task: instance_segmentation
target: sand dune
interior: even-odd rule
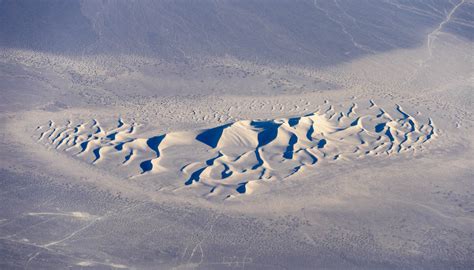
[[[167,133],[149,137],[140,137],[136,131],[136,124],[127,124],[120,118],[115,128],[107,130],[95,119],[85,123],[73,123],[72,119],[63,126],[51,121],[46,125],[38,127],[38,141],[77,157],[96,166],[111,170],[119,169],[127,178],[134,178],[165,172],[171,172],[183,179],[181,186],[204,188],[206,196],[221,196],[225,197],[252,192],[261,181],[281,180],[296,174],[310,172],[326,162],[338,162],[342,160],[353,160],[371,156],[380,156],[385,157],[402,153],[414,153],[420,149],[437,134],[431,118],[425,123],[406,112],[399,104],[386,111],[371,101],[365,106],[350,104],[346,110],[337,110],[330,104],[326,103],[320,106],[313,113],[302,116],[269,120],[243,120],[208,129]]]

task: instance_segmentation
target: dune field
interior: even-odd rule
[[[474,6],[473,0],[367,1],[332,0],[302,1],[166,1],[0,0],[0,263],[0,269],[474,269]]]

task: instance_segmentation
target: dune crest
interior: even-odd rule
[[[183,180],[182,185],[189,187],[198,186],[205,189],[206,196],[221,195],[225,197],[252,192],[260,182],[287,178],[295,174],[310,172],[322,163],[358,159],[370,156],[389,156],[401,153],[414,153],[438,134],[431,119],[424,123],[412,116],[397,105],[388,112],[370,101],[366,107],[353,103],[345,110],[337,110],[331,105],[327,103],[321,106],[313,113],[298,117],[284,118],[269,120],[244,120],[202,130],[175,132],[148,137],[140,137],[136,135],[136,124],[126,124],[122,119],[118,120],[116,127],[109,130],[104,129],[97,120],[74,124],[70,120],[63,126],[51,121],[46,125],[38,127],[38,141],[70,154],[94,165],[106,168],[125,167],[126,176],[135,178],[169,171]]]

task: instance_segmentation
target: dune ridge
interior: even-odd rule
[[[184,181],[178,186],[204,188],[204,195],[209,196],[220,195],[225,197],[252,193],[261,182],[288,178],[295,174],[309,172],[324,163],[358,159],[370,156],[389,156],[401,153],[414,153],[438,134],[432,119],[424,122],[407,113],[399,104],[388,110],[378,107],[371,99],[365,107],[353,102],[346,110],[337,110],[327,102],[317,108],[315,112],[303,116],[268,120],[242,120],[207,129],[167,133],[149,137],[137,136],[136,123],[128,124],[120,118],[115,127],[106,131],[96,119],[83,123],[74,123],[70,120],[65,124],[61,125],[51,121],[47,124],[37,128],[39,142],[68,153],[94,165],[110,169],[121,167],[127,177],[134,178],[165,172],[172,173]]]

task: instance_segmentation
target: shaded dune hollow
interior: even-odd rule
[[[113,128],[104,129],[97,120],[79,123],[70,120],[60,125],[52,121],[37,128],[37,140],[41,143],[49,145],[98,167],[123,173],[125,178],[137,178],[166,173],[182,180],[176,182],[176,188],[200,188],[206,196],[220,195],[226,197],[253,193],[261,183],[284,179],[296,175],[310,174],[326,163],[348,161],[369,157],[377,157],[384,158],[403,153],[412,154],[422,149],[424,144],[437,136],[437,131],[431,119],[416,119],[397,104],[388,110],[384,110],[371,101],[364,106],[353,103],[346,109],[337,109],[327,102],[317,107],[314,113],[296,117],[267,120],[243,120],[207,129],[167,133],[149,137],[142,137],[138,135],[136,123],[127,124],[121,118]]]

